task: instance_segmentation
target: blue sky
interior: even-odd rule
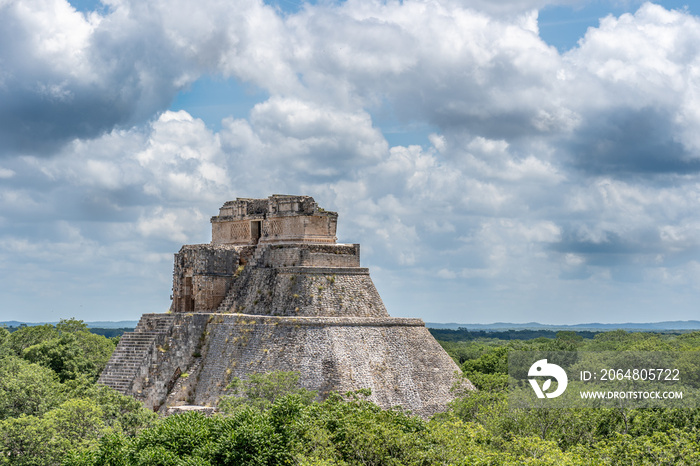
[[[313,195],[321,207],[339,212],[339,241],[362,243],[363,258],[391,314],[436,322],[485,323],[497,321],[559,323],[694,320],[700,291],[700,127],[700,21],[696,7],[683,2],[487,0],[302,2],[242,0],[233,7],[214,0],[7,1],[0,8],[0,135],[0,264],[2,320],[42,321],[70,317],[92,320],[136,319],[144,312],[164,312],[169,306],[173,254],[183,245],[210,241],[210,218],[227,199],[284,193]]]

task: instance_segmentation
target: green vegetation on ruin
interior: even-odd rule
[[[480,391],[459,394],[448,411],[427,421],[398,409],[382,410],[367,400],[367,391],[332,395],[322,402],[315,399],[315,394],[299,388],[298,374],[280,372],[232,381],[229,394],[220,405],[221,413],[211,417],[194,412],[159,419],[133,399],[94,383],[115,346],[115,340],[91,333],[81,321],[69,320],[57,324],[20,328],[13,332],[0,328],[0,464],[25,465],[421,465],[551,465],[688,465],[700,463],[700,410],[685,409],[624,409],[538,410],[508,409],[506,392],[508,352],[513,350],[664,351],[700,351],[700,332],[679,334],[604,332],[589,336],[570,331],[530,338],[496,334],[455,336],[440,342]]]

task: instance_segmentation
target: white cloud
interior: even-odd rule
[[[5,104],[0,111],[0,136],[5,142],[4,153],[22,152],[49,153],[75,138],[92,138],[119,127],[126,127],[147,121],[157,112],[165,110],[176,94],[207,72],[235,73],[242,79],[271,84],[296,81],[296,77],[279,55],[287,42],[278,28],[281,22],[270,7],[254,0],[237,3],[235,8],[217,1],[193,3],[188,1],[160,2],[109,1],[105,15],[94,13],[86,15],[75,11],[66,0],[47,0],[35,1],[11,0],[0,6],[0,22],[6,26],[0,33],[0,60],[3,70],[0,80],[0,96]],[[282,69],[273,73],[274,63],[279,63]]]
[[[697,159],[697,150],[700,146],[700,139],[695,129],[700,122],[697,87],[700,58],[700,19],[682,11],[670,11],[651,3],[644,3],[635,14],[624,14],[618,18],[609,16],[602,20],[599,28],[590,28],[578,47],[565,54],[566,74],[571,76],[569,97],[586,119],[602,118],[607,125],[609,116],[600,112],[610,112],[623,120],[635,112],[646,112],[658,121],[650,121],[649,125],[656,128],[651,132],[655,144],[663,143],[664,139],[682,145],[685,151],[666,149],[668,159]],[[635,131],[634,127],[621,127],[621,131]],[[637,163],[645,163],[645,158],[639,157]],[[603,134],[598,140],[611,137]],[[620,122],[610,122],[614,128]],[[631,119],[638,124],[644,121]],[[638,127],[642,132],[649,130]],[[617,149],[611,144],[611,151]]]
[[[138,220],[137,229],[141,234],[147,237],[162,238],[169,240],[176,243],[185,243],[200,229],[199,225],[206,222],[206,217],[196,209],[172,209],[166,210],[160,207],[148,211]]]
[[[562,56],[539,37],[536,10],[546,2],[535,0],[492,2],[350,0],[336,4],[306,4],[296,14],[281,14],[260,1],[218,2],[109,0],[104,14],[80,14],[62,0],[12,1],[0,3],[0,40],[0,100],[0,139],[3,143],[0,194],[4,257],[26,257],[39,269],[44,254],[80,269],[91,255],[111,264],[103,268],[117,274],[152,274],[167,282],[167,256],[183,243],[208,241],[208,218],[225,199],[285,192],[314,195],[322,206],[340,211],[339,239],[362,242],[364,256],[386,273],[445,284],[463,284],[466,291],[499,300],[502,292],[535,304],[545,289],[563,297],[578,282],[589,293],[598,285],[660,281],[662,287],[682,286],[682,272],[696,274],[699,227],[695,219],[698,193],[700,21],[688,13],[645,4],[636,13],[605,18],[597,28],[590,28],[578,46]],[[270,97],[252,107],[248,115],[226,118],[217,131],[185,111],[166,111],[175,95],[204,74],[229,77],[261,88]],[[390,120],[392,126],[428,128],[422,145],[389,145],[381,121]]]
[[[443,268],[444,269],[440,269],[437,273],[437,276],[444,279],[448,279],[450,280],[456,278],[457,276],[454,272]]]
[[[33,165],[54,181],[68,181],[74,185],[102,191],[134,190],[141,194],[171,201],[184,200],[199,202],[214,199],[228,191],[228,176],[226,166],[226,156],[222,151],[218,136],[207,129],[201,120],[195,119],[185,112],[166,112],[144,129],[118,130],[89,141],[77,140],[63,149],[60,155],[47,160],[31,159]]]
[[[388,149],[386,142],[380,132],[372,126],[371,117],[365,112],[347,112],[335,108],[294,99],[273,98],[263,103],[256,105],[251,112],[250,121],[260,140],[264,141],[268,151],[268,158],[280,160],[292,160],[296,169],[312,174],[331,175],[338,175],[340,170],[355,168],[381,159]]]

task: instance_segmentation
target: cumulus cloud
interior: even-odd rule
[[[12,170],[10,169],[0,167],[0,178],[10,178],[14,176],[15,176],[16,173]]]
[[[166,211],[161,207],[156,208],[145,212],[143,216],[138,220],[137,227],[138,232],[146,237],[152,237],[166,239],[176,243],[186,243],[193,235],[186,233],[196,232],[200,229],[198,225],[204,223],[206,220],[205,216],[196,209],[171,209]]]
[[[235,9],[215,1],[198,4],[186,1],[166,2],[106,1],[106,13],[79,13],[65,0],[44,0],[36,1],[10,0],[0,4],[0,22],[7,26],[0,31],[0,98],[3,102],[0,112],[0,136],[4,143],[3,153],[30,152],[37,154],[52,154],[63,144],[77,138],[93,138],[119,127],[126,128],[146,121],[169,106],[176,94],[205,73],[237,71],[241,79],[257,79],[262,82],[274,75],[280,83],[294,74],[270,73],[270,66],[276,56],[262,57],[271,48],[261,39],[267,37],[283,42],[282,36],[273,29],[280,21],[272,9],[255,0],[238,2]]]
[[[657,5],[646,3],[635,14],[625,14],[617,18],[609,16],[602,20],[599,28],[591,28],[581,42],[564,57],[575,92],[572,96],[584,121],[576,130],[570,141],[570,148],[576,165],[588,171],[619,174],[694,173],[698,171],[698,141],[696,128],[700,121],[697,114],[697,69],[700,62],[700,22],[698,18],[680,11],[669,11]]]
[[[697,286],[699,230],[695,210],[700,193],[698,151],[700,22],[696,16],[647,3],[633,13],[606,17],[564,55],[543,41],[538,32],[537,8],[576,1],[513,0],[506,2],[412,0],[397,3],[365,0],[303,5],[297,12],[284,14],[257,0],[238,1],[235,8],[224,2],[108,0],[102,12],[78,13],[65,0],[11,1],[0,2],[0,58],[0,182],[0,254],[11,263],[30,260],[24,271],[55,268],[61,256],[82,271],[92,256],[111,264],[104,273],[152,275],[167,284],[171,254],[183,243],[209,241],[207,220],[224,200],[284,192],[314,195],[323,207],[340,211],[339,239],[363,243],[363,257],[392,279],[399,292],[414,299],[419,288],[442,296],[443,305],[457,309],[471,292],[483,310],[516,305],[536,310],[544,295],[567,301],[590,293],[618,300],[640,283],[657,286],[658,296],[684,285]],[[186,111],[167,111],[174,96],[205,74],[255,85],[270,96],[251,107],[247,115],[226,118],[216,130]],[[390,145],[380,122],[386,114],[396,126],[429,128],[421,145]],[[605,287],[622,287],[619,295]]]

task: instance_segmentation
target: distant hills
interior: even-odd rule
[[[612,323],[608,324],[598,323],[590,323],[567,325],[541,324],[536,322],[522,323],[515,323],[499,322],[488,324],[450,323],[442,323],[426,322],[427,328],[440,329],[456,329],[463,328],[469,330],[497,331],[506,330],[548,330],[557,331],[562,330],[581,331],[585,330],[596,331],[603,331],[620,329],[634,331],[700,330],[700,321],[694,320],[687,321],[666,321],[651,323]],[[139,321],[133,320],[123,321],[97,321],[85,322],[89,328],[135,328]],[[48,323],[54,325],[59,322],[47,322],[31,323],[16,321],[2,321],[0,326],[17,327],[21,325],[40,325]]]
[[[138,321],[101,321],[85,322],[89,328],[135,328],[138,322]],[[4,321],[0,322],[0,326],[14,327],[18,327],[21,325],[31,326],[49,324],[54,325],[59,322],[42,322],[32,323],[16,321]]]
[[[500,322],[489,324],[470,324],[448,323],[438,323],[426,322],[426,327],[437,329],[455,329],[462,328],[470,330],[497,331],[504,330],[551,330],[555,331],[564,330],[578,331],[580,330],[603,331],[620,329],[634,331],[656,331],[679,330],[700,330],[700,321],[692,320],[687,321],[667,321],[651,323],[614,323],[608,324],[596,323],[592,323],[565,325],[541,324],[536,322],[522,323],[508,323]]]

